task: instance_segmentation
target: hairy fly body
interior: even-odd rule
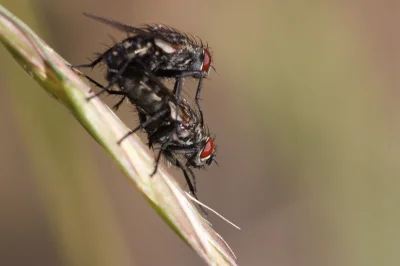
[[[191,193],[196,197],[196,183],[194,174],[192,168],[199,169],[211,165],[215,158],[216,152],[214,142],[198,113],[191,107],[183,97],[179,102],[174,94],[167,88],[154,75],[147,75],[143,70],[139,76],[140,71],[136,70],[133,72],[125,71],[123,75],[119,75],[112,87],[105,87],[88,77],[90,81],[110,94],[126,97],[135,107],[139,118],[140,124],[135,128],[124,136],[119,142],[120,143],[128,136],[141,129],[145,131],[148,137],[149,147],[160,149],[156,159],[156,165],[152,175],[156,173],[161,156],[162,154],[167,161],[176,166],[182,170]],[[107,79],[114,80],[115,78],[111,71]]]
[[[199,101],[203,80],[208,74],[211,68],[212,57],[208,47],[201,40],[197,40],[193,37],[165,25],[147,25],[143,27],[136,27],[118,22],[110,19],[91,14],[84,13],[85,16],[107,24],[111,26],[134,36],[129,37],[100,54],[92,63],[74,66],[78,68],[88,67],[93,68],[97,65],[102,62],[107,66],[108,73],[115,77],[110,83],[111,85],[118,80],[119,76],[126,76],[125,71],[133,72],[139,69],[160,78],[175,78],[175,83],[173,92],[178,101],[181,97],[183,82],[183,78],[188,77],[192,77],[199,80],[196,92],[195,101],[198,108],[200,117],[203,117],[202,111]]]

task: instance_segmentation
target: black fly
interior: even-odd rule
[[[195,176],[191,168],[203,168],[212,164],[215,159],[216,151],[213,138],[211,137],[200,116],[190,106],[183,97],[179,103],[173,93],[158,80],[155,76],[146,74],[142,71],[135,69],[132,73],[128,70],[124,72],[124,75],[118,75],[118,79],[113,84],[118,90],[107,88],[98,83],[89,77],[87,77],[92,83],[113,95],[120,95],[129,99],[131,103],[135,106],[139,117],[140,123],[136,128],[126,134],[118,143],[121,143],[125,138],[139,130],[144,129],[148,137],[148,145],[152,148],[156,146],[160,149],[156,159],[156,165],[152,175],[156,173],[161,156],[162,155],[171,163],[182,170],[191,193],[196,197],[196,183]],[[108,80],[115,80],[115,75],[108,75]],[[190,180],[189,173],[193,181]],[[138,75],[141,71],[142,75]]]
[[[203,116],[201,107],[199,101],[203,78],[207,76],[210,70],[212,57],[207,44],[205,46],[201,40],[197,41],[193,36],[190,36],[175,29],[164,25],[147,25],[143,27],[136,27],[92,14],[84,13],[85,16],[104,23],[125,32],[134,34],[134,37],[129,37],[117,44],[98,56],[91,64],[86,64],[75,66],[75,68],[79,68],[88,67],[93,68],[102,61],[106,64],[111,75],[115,76],[115,80],[111,80],[110,85],[118,80],[118,75],[122,75],[128,69],[132,70],[138,67],[145,70],[148,74],[151,73],[160,78],[175,78],[174,93],[175,97],[180,101],[183,82],[183,77],[192,77],[199,80],[196,92],[195,101],[198,108],[201,121],[203,121]],[[116,106],[117,109],[123,101],[123,99]]]

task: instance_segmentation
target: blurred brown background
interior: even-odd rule
[[[308,266],[319,265],[400,265],[400,213],[398,208],[400,197],[400,76],[400,1],[254,1],[155,1],[116,0],[112,1],[3,0],[2,4],[23,20],[68,61],[75,64],[88,62],[87,57],[104,49],[104,44],[113,44],[109,36],[121,39],[125,34],[82,16],[83,11],[91,12],[134,25],[157,22],[164,23],[199,36],[211,45],[216,72],[212,72],[203,89],[202,104],[210,131],[217,136],[219,166],[196,172],[200,199],[239,225],[243,231],[237,231],[213,215],[207,217],[238,255],[240,265]],[[0,153],[0,265],[119,265],[205,265],[164,223],[97,144],[62,106],[45,94],[4,49],[0,47],[0,108],[1,112]],[[137,121],[128,104],[118,114],[131,128]],[[101,70],[96,68],[90,75],[98,80],[102,80]],[[193,92],[196,82],[186,81],[186,91]],[[179,171],[172,170],[183,185],[183,177]],[[104,100],[111,105],[117,100],[109,97]]]

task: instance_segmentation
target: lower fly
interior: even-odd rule
[[[216,151],[214,141],[204,124],[202,118],[187,102],[184,98],[176,98],[173,93],[160,82],[157,77],[136,69],[135,72],[125,71],[123,75],[109,73],[107,77],[110,83],[106,88],[92,79],[87,77],[94,84],[112,95],[119,95],[128,99],[135,107],[139,118],[140,124],[120,139],[117,143],[121,143],[125,138],[141,129],[145,131],[149,141],[148,145],[152,148],[157,147],[160,149],[156,157],[156,163],[155,168],[151,175],[152,177],[157,171],[159,163],[162,155],[169,162],[182,170],[191,193],[196,197],[196,180],[192,168],[200,169],[210,165],[215,161]],[[118,79],[114,76],[118,75]]]

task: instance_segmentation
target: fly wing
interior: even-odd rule
[[[107,18],[99,16],[98,15],[84,12],[83,15],[84,15],[90,18],[108,25],[117,29],[121,31],[128,32],[136,34],[149,34],[149,32],[140,28],[139,28],[126,24]]]
[[[167,26],[162,24],[148,24],[141,27],[137,27],[119,22],[115,20],[99,16],[95,14],[89,13],[84,12],[83,15],[92,19],[108,25],[118,30],[125,32],[136,34],[152,36],[154,38],[158,38],[163,40],[171,44],[178,45],[182,45],[187,43],[188,41],[193,42],[193,40],[186,35],[173,28]],[[179,47],[175,47],[175,49],[179,49]]]

